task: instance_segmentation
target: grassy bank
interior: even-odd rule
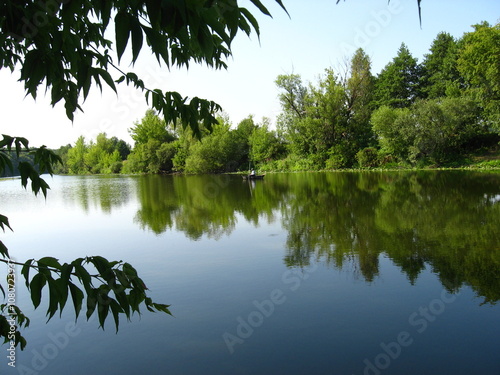
[[[391,158],[380,159],[371,166],[348,168],[349,169],[337,168],[318,168],[314,160],[297,158],[299,157],[289,156],[285,159],[270,161],[256,166],[256,170],[260,173],[269,172],[291,172],[314,171],[351,170],[416,170],[449,169],[459,169],[496,170],[500,170],[500,149],[496,149],[473,155],[469,155],[444,163],[438,164],[427,161],[422,161],[416,164],[395,161]]]

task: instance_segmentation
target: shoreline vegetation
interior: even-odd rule
[[[376,75],[372,74],[370,57],[360,48],[340,68],[327,68],[317,82],[303,82],[299,74],[280,74],[275,81],[282,110],[273,125],[267,117],[257,121],[251,114],[234,126],[223,112],[218,112],[217,123],[208,130],[200,124],[198,133],[180,124],[168,123],[152,108],[128,130],[134,145],[102,133],[90,141],[81,136],[73,145],[67,144],[55,151],[64,162],[53,169],[56,174],[209,174],[239,172],[244,173],[254,168],[258,173],[339,170],[472,169],[500,169],[500,47],[500,24],[492,25],[482,22],[458,39],[445,32],[438,34],[421,62],[414,58],[403,42],[395,57]]]

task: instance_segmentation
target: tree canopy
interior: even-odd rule
[[[141,79],[133,72],[124,72],[118,65],[128,47],[132,51],[131,64],[136,62],[145,44],[157,59],[158,63],[167,66],[189,67],[190,63],[203,64],[219,69],[227,67],[226,58],[231,55],[231,43],[239,32],[260,34],[258,22],[247,8],[240,7],[237,0],[171,1],[135,0],[131,1],[115,0],[59,1],[10,0],[0,3],[0,68],[8,68],[13,72],[17,65],[21,67],[20,81],[24,83],[26,92],[36,98],[41,85],[50,93],[52,106],[63,100],[68,118],[73,119],[75,110],[82,110],[81,104],[87,98],[91,86],[95,85],[102,89],[103,83],[117,92],[117,84],[124,82],[142,90],[149,105],[163,115],[167,123],[180,121],[185,126],[190,126],[197,135],[200,121],[208,129],[217,122],[214,113],[221,108],[215,102],[204,99],[184,97],[176,92],[147,88]],[[251,0],[261,13],[271,15],[268,10],[260,0]],[[106,38],[114,25],[114,42]],[[284,9],[282,0],[274,0]]]

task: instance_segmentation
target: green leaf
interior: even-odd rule
[[[0,214],[0,227],[5,233],[5,226],[9,228],[12,232],[13,231],[9,224],[8,217],[5,216]]]
[[[130,282],[128,278],[122,270],[116,269],[115,268],[114,272],[118,280],[124,288],[129,288],[130,286]]]
[[[243,14],[250,23],[254,29],[258,37],[259,35],[260,37],[260,32],[259,25],[257,21],[253,15],[245,8],[240,8],[241,13]],[[249,34],[249,32],[246,33]]]
[[[127,317],[127,319],[130,319],[130,305],[125,292],[125,288],[121,287],[115,287],[117,288],[113,288],[114,293],[117,300],[123,311]]]
[[[104,258],[100,256],[89,257],[90,262],[94,265],[99,273],[106,281],[107,282],[111,282],[111,280],[114,280],[115,276],[112,270],[112,267],[109,261]]]
[[[117,93],[115,83],[111,76],[106,70],[99,68],[94,68],[94,72],[95,70],[111,88]]]
[[[169,315],[173,316],[169,309],[170,305],[155,303],[156,302],[152,302],[151,305],[158,311],[163,312]]]
[[[283,0],[275,0],[287,14],[290,18],[290,16],[287,10],[282,1]],[[416,0],[419,2],[422,0]],[[338,4],[338,1],[337,2]]]
[[[110,306],[113,316],[115,324],[116,330],[116,332],[118,332],[119,326],[119,314],[123,312],[123,311],[119,304],[113,299],[112,298],[109,306]]]
[[[7,247],[4,245],[2,241],[0,241],[0,255],[6,258],[10,258]]]
[[[81,310],[83,302],[84,296],[84,295],[83,291],[76,286],[76,285],[71,282],[69,282],[69,287],[75,311],[76,319],[77,319]]]
[[[22,336],[21,335],[19,331],[16,331],[15,335],[16,341],[16,347],[19,343],[20,345],[21,350],[24,350],[26,346],[27,343],[24,337]]]
[[[82,265],[75,261],[72,262],[72,263],[74,267],[74,272],[75,274],[83,285],[88,294],[92,291],[92,280],[90,275],[88,272]]]
[[[128,14],[124,11],[119,11],[115,17],[115,24],[116,44],[116,48],[119,62],[126,48],[130,34],[130,19]]]
[[[4,172],[7,166],[12,173],[13,171],[13,165],[10,157],[7,153],[2,150],[0,150],[0,173]]]
[[[18,137],[17,137],[15,138],[15,142],[16,154],[18,158],[23,148],[23,145],[26,150],[29,150],[29,146],[28,145],[29,143],[27,139],[26,138]]]
[[[152,307],[152,303],[153,303],[151,298],[149,297],[148,297],[144,300],[147,310],[151,312],[155,312],[154,308]]]
[[[49,321],[55,314],[57,312],[61,297],[59,293],[59,289],[57,286],[57,280],[55,280],[50,277],[51,278],[47,278],[48,285],[49,289],[49,306],[47,310],[46,314],[48,317],[47,321]]]
[[[23,275],[25,279],[26,287],[30,288],[29,287],[29,274],[31,267],[31,266],[34,261],[34,259],[28,259],[24,264],[22,268],[21,273]]]
[[[46,267],[50,267],[58,269],[61,269],[61,265],[57,259],[53,257],[43,257],[37,261],[38,265]]]
[[[124,263],[123,268],[123,272],[130,278],[128,279],[133,278],[138,276],[137,272],[134,267],[133,267],[128,263]]]
[[[6,148],[10,151],[12,147],[12,143],[14,142],[14,137],[9,136],[4,134],[2,134],[3,138],[0,142],[0,148],[8,147]]]
[[[271,17],[272,17],[270,13],[267,9],[261,2],[262,1],[256,0],[250,0],[262,13]],[[279,1],[276,2],[280,3]],[[282,3],[281,6],[283,7]]]
[[[143,42],[143,32],[142,30],[140,21],[136,19],[131,16],[130,21],[132,28],[131,26],[132,40],[132,54],[133,52],[132,63],[136,61],[142,48]]]
[[[153,29],[157,29],[159,26],[161,18],[161,7],[162,3],[160,1],[154,0],[145,0],[147,13],[148,13],[148,17],[153,27]]]
[[[237,7],[233,9],[228,11],[224,13],[226,23],[229,31],[230,37],[229,35],[230,40],[233,40],[236,35],[238,31],[239,18],[240,14],[240,13]]]
[[[95,288],[90,289],[92,290],[87,291],[87,310],[86,314],[87,320],[89,319],[95,310],[97,303],[98,290]]]
[[[112,299],[107,296],[106,294],[100,294],[99,297],[98,318],[100,325],[100,326],[104,331],[104,324],[109,311],[110,304]]]
[[[62,279],[58,279],[55,281],[55,285],[57,289],[59,295],[59,299],[58,304],[59,302],[59,306],[60,318],[62,315],[62,313],[67,301],[68,295],[68,283],[66,282]]]
[[[144,292],[136,290],[137,289],[132,289],[129,294],[128,298],[129,300],[130,306],[133,312],[136,312],[140,314],[140,310],[139,305],[143,302],[145,297]]]
[[[109,23],[111,16],[111,12],[114,4],[110,1],[104,1],[99,3],[102,5],[101,12],[101,18],[103,25],[105,29]]]
[[[37,273],[33,278],[30,283],[29,290],[30,288],[31,295],[31,299],[35,308],[35,309],[40,305],[42,292],[42,288],[45,286],[46,282],[46,276],[41,273]]]
[[[168,67],[170,66],[168,47],[168,44],[165,36],[158,33],[154,30],[144,25],[141,26],[143,30],[146,35],[147,41],[151,49],[154,53],[156,57],[158,62],[160,63],[160,56]]]

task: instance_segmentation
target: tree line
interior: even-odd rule
[[[210,130],[199,125],[200,132],[196,133],[189,127],[167,123],[152,109],[128,131],[134,141],[133,148],[120,140],[107,138],[103,133],[87,145],[81,136],[73,147],[66,146],[58,151],[66,162],[66,171],[70,173],[168,173],[173,172],[196,173],[212,173],[238,171],[256,167],[262,170],[289,171],[391,166],[459,165],[469,155],[498,147],[500,126],[500,23],[492,26],[484,21],[458,39],[445,32],[439,33],[420,64],[403,42],[395,56],[377,76],[372,73],[370,57],[361,48],[339,69],[328,68],[316,83],[305,83],[299,74],[279,75],[276,80],[282,111],[276,122],[276,130],[271,129],[270,120],[265,118],[259,123],[251,115],[233,127],[226,115],[220,113],[214,126]]]

